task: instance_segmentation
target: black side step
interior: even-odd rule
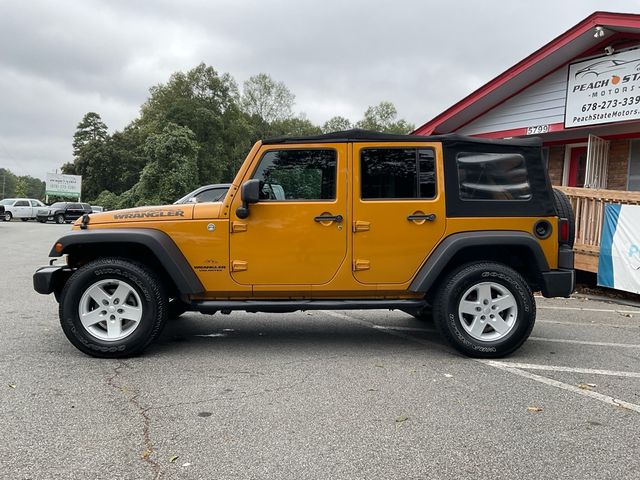
[[[237,311],[281,313],[310,310],[342,310],[365,309],[398,309],[402,310],[413,309],[419,309],[427,305],[424,300],[363,300],[272,300],[220,301],[191,301],[191,308],[202,313],[212,314],[220,311],[224,312]]]

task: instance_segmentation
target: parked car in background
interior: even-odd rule
[[[5,215],[4,217],[5,210],[4,205],[1,205],[0,203],[0,221],[5,221]]]
[[[104,207],[100,206],[96,206],[92,205],[91,207],[92,211],[92,213],[96,213],[105,211]]]
[[[85,203],[61,202],[57,202],[48,207],[39,210],[37,214],[37,220],[42,223],[49,221],[53,221],[56,223],[61,224],[74,221],[83,215],[92,213],[92,209],[90,205]]]
[[[175,204],[198,203],[222,201],[232,184],[212,184],[210,185],[203,186],[191,192],[178,200],[173,203]]]
[[[47,206],[39,200],[28,198],[6,198],[8,199],[1,200],[0,203],[4,208],[3,217],[5,221],[9,221],[15,218],[19,218],[23,221],[27,221],[36,218],[38,210]]]

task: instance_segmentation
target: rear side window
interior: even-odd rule
[[[335,150],[310,149],[284,149],[268,151],[264,154],[253,177],[261,180],[261,199],[275,201],[322,200],[332,200],[336,198],[336,182],[337,154]]]
[[[431,199],[436,197],[435,155],[433,149],[403,148],[373,148],[361,150],[361,199]]]
[[[517,153],[499,153],[459,152],[457,156],[457,164],[460,196],[461,200],[518,200],[525,201],[531,199],[532,195],[524,157]]]
[[[22,201],[17,201],[14,206],[17,207],[29,206],[29,202],[25,200],[24,201],[20,200]]]

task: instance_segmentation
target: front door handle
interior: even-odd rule
[[[412,214],[407,217],[408,222],[409,221],[418,221],[422,220],[423,221],[435,221],[437,215],[433,214]]]
[[[314,216],[314,221],[317,222],[329,222],[334,221],[338,223],[340,223],[344,220],[342,215],[334,215],[336,216],[328,215],[319,215],[315,217]]]

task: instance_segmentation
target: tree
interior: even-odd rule
[[[79,156],[81,149],[90,142],[95,141],[104,141],[107,137],[107,127],[98,113],[92,112],[86,113],[76,129],[72,143],[74,156]]]
[[[323,133],[328,133],[340,131],[344,131],[353,128],[350,120],[344,117],[340,116],[334,116],[325,123],[322,128]]]
[[[396,120],[397,114],[397,110],[393,103],[387,101],[383,101],[376,106],[371,106],[365,111],[364,118],[355,124],[357,128],[385,133],[407,134],[414,130],[415,126],[402,119]]]
[[[139,128],[148,135],[160,133],[170,123],[189,128],[195,135],[195,140],[199,146],[197,162],[201,183],[219,183],[230,179],[229,165],[246,154],[252,143],[251,127],[246,116],[240,109],[238,88],[232,77],[227,74],[219,75],[212,67],[201,64],[186,73],[180,72],[174,73],[166,84],[155,86],[150,89],[150,97],[142,107],[142,115],[136,123]]]
[[[250,77],[243,85],[242,105],[244,112],[251,116],[256,116],[268,123],[290,119],[293,115],[293,106],[295,102],[295,97],[286,86],[283,82],[277,82],[268,75],[264,73]]]
[[[10,171],[4,168],[0,168],[0,195],[2,199],[15,197],[16,187],[18,181],[18,177]]]
[[[186,191],[194,190],[199,184],[197,162],[199,147],[194,133],[189,128],[169,123],[160,134],[150,135],[145,144],[145,152],[150,161],[144,168],[140,177],[140,181],[133,187],[133,200],[138,204],[161,204],[172,203]]]

